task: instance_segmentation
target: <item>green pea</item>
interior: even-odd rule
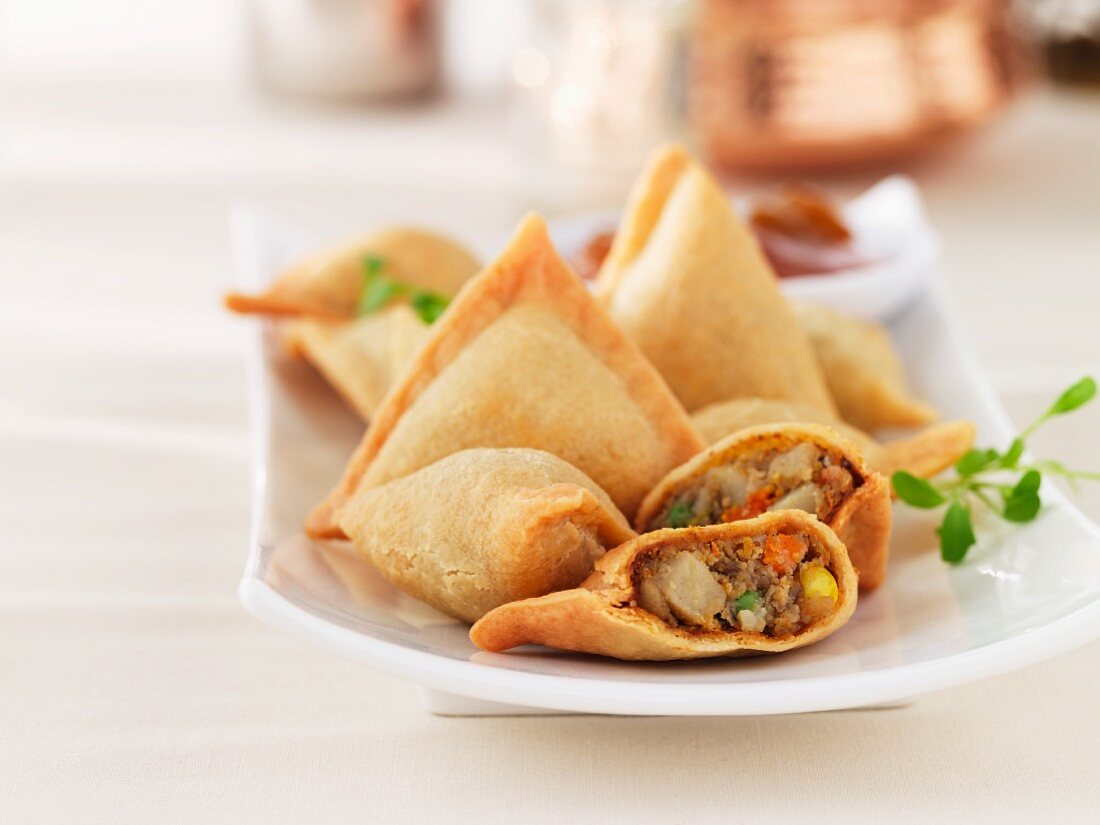
[[[668,527],[677,528],[683,528],[689,526],[692,516],[693,511],[691,506],[684,502],[679,502],[670,509],[667,518]]]
[[[761,598],[761,594],[755,590],[748,590],[741,594],[734,603],[734,609],[736,613],[742,610],[754,610],[758,604]]]

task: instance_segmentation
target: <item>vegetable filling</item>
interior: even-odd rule
[[[720,632],[749,631],[772,637],[790,637],[830,614],[838,602],[838,586],[827,566],[828,560],[807,534],[771,533],[738,539],[711,541],[694,550],[663,547],[642,561],[634,570],[636,605],[674,627]]]
[[[809,442],[802,442],[786,449],[773,449],[737,458],[731,463],[714,466],[693,479],[670,498],[665,507],[648,526],[650,530],[666,527],[676,528],[738,521],[754,517],[766,511],[789,509],[801,510],[814,514],[823,521],[828,520],[853,489],[862,485],[862,480],[848,461],[839,455]]]

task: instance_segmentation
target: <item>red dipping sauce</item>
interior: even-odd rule
[[[762,200],[754,206],[750,216],[750,225],[775,272],[781,278],[835,272],[865,265],[870,262],[854,247],[852,234],[836,207],[824,196],[801,184],[787,184],[779,193]]]

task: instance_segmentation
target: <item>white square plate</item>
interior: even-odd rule
[[[1044,488],[1044,510],[1033,523],[1012,529],[990,518],[981,525],[982,540],[960,567],[950,567],[939,560],[934,531],[936,516],[898,506],[888,580],[880,590],[862,598],[849,625],[821,643],[776,657],[677,663],[627,663],[533,648],[500,655],[473,648],[465,626],[398,592],[340,542],[313,542],[300,532],[304,516],[336,480],[363,427],[309,367],[284,355],[269,327],[261,327],[250,362],[250,387],[255,439],[253,542],[240,588],[242,603],[258,618],[284,631],[421,685],[428,708],[441,713],[560,712],[691,715],[752,715],[803,712],[896,703],[935,689],[968,682],[1050,657],[1100,635],[1100,532],[1054,488]],[[983,377],[940,288],[933,284],[889,325],[916,390],[950,417],[970,418],[979,426],[979,443],[1004,444],[1011,437],[1007,418]],[[300,229],[254,212],[241,212],[235,223],[240,287],[253,289],[268,280],[316,240]]]

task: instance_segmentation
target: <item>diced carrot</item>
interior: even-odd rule
[[[762,558],[763,562],[774,570],[777,574],[784,575],[793,572],[808,550],[808,546],[805,540],[799,536],[782,534],[777,534],[766,537]]]
[[[764,512],[771,504],[774,497],[773,491],[769,488],[765,487],[753,493],[743,504],[727,508],[721,515],[721,520],[725,523],[752,518]]]

